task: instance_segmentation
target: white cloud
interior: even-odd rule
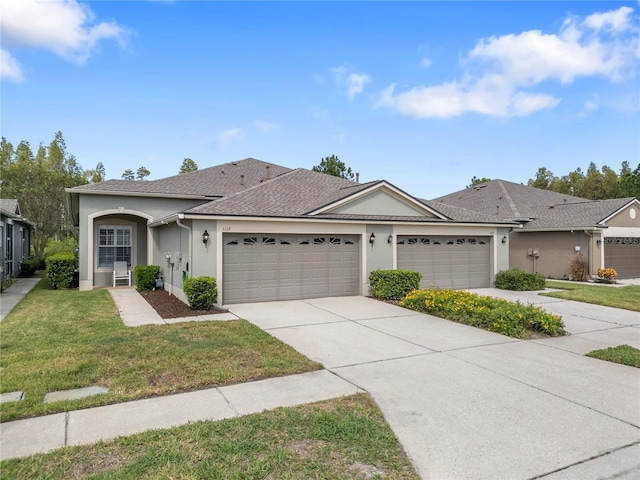
[[[352,101],[356,94],[362,93],[366,84],[371,82],[370,77],[366,74],[353,72],[352,68],[346,65],[340,66],[332,69],[333,78],[337,85],[341,87],[346,87],[347,91],[346,91],[348,98]]]
[[[219,147],[226,147],[230,142],[234,140],[241,139],[244,137],[243,131],[239,128],[233,128],[225,130],[217,136],[217,140]]]
[[[89,7],[74,0],[47,1],[31,0],[3,1],[0,27],[3,45],[6,50],[16,47],[30,47],[48,50],[67,60],[79,63],[85,62],[90,56],[92,51],[101,40],[110,39],[114,40],[122,46],[126,43],[128,32],[114,21],[95,23],[95,16]]]
[[[23,78],[22,70],[19,63],[9,52],[4,49],[0,49],[0,78],[5,78],[10,79],[16,81],[21,81]]]
[[[364,85],[371,81],[368,75],[364,74],[351,73],[347,78],[348,88],[347,94],[350,100],[353,100],[354,96],[363,92]]]
[[[529,91],[544,82],[552,80],[564,85],[570,84],[578,77],[601,76],[615,83],[635,76],[638,65],[638,27],[632,27],[630,17],[633,10],[626,6],[614,11],[593,14],[581,21],[575,18],[567,18],[558,34],[545,34],[537,30],[479,40],[464,62],[466,66],[462,80],[446,82],[440,85],[414,87],[407,91],[396,94],[394,84],[382,92],[377,105],[414,118],[445,118],[471,112],[500,117],[525,116],[541,110],[555,107],[561,100],[545,93]],[[607,35],[602,35],[601,30],[607,30]]]
[[[263,131],[268,132],[275,129],[279,127],[279,125],[275,123],[266,121],[258,120],[256,120],[252,123],[259,129]]]
[[[627,30],[630,26],[629,17],[633,11],[633,9],[629,7],[621,7],[620,9],[612,11],[592,14],[585,19],[585,25],[594,30],[600,30],[604,28],[610,28],[616,31],[622,31]]]

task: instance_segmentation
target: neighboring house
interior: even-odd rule
[[[73,218],[79,229],[80,290],[110,285],[113,261],[127,261],[130,266],[153,264],[161,267],[165,288],[183,299],[182,282],[188,276],[214,275],[218,283],[220,304],[368,294],[368,275],[374,269],[418,269],[424,274],[423,285],[463,288],[491,286],[496,271],[508,268],[508,250],[501,240],[515,224],[489,215],[416,199],[384,180],[362,184],[304,169],[291,169],[250,158],[154,181],[111,180],[67,189]]]
[[[510,266],[532,272],[537,272],[551,278],[569,278],[569,263],[579,254],[589,263],[589,274],[596,276],[598,268],[610,267],[616,269],[619,278],[640,278],[640,202],[635,197],[605,200],[590,200],[500,180],[494,180],[435,199],[436,204],[441,203],[493,215],[502,220],[517,221],[520,225],[509,234]]]
[[[0,238],[2,239],[0,247],[0,258],[2,258],[0,265],[0,280],[3,282],[13,275],[18,275],[21,261],[28,259],[30,255],[31,233],[35,225],[26,218],[22,216],[17,199],[0,199]]]

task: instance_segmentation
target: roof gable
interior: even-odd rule
[[[364,189],[360,190],[309,213],[310,215],[325,214],[370,215],[393,216],[426,217],[443,219],[447,217],[384,181],[375,183]]]
[[[21,216],[18,200],[16,199],[0,199],[0,208],[2,211],[4,213],[11,216]]]
[[[606,201],[611,204],[611,208],[615,210],[606,217],[602,219],[599,223],[609,226],[624,227],[636,227],[640,226],[640,202],[637,198],[629,197],[631,198],[620,199],[616,199],[613,201]]]

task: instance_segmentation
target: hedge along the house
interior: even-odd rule
[[[375,270],[370,273],[369,279],[370,289],[371,295],[375,298],[385,300],[399,300],[412,291],[419,288],[422,277],[421,273],[410,270]]]
[[[46,271],[50,287],[55,289],[64,288],[70,288],[73,283],[76,260],[74,253],[59,253],[51,256],[46,259]]]
[[[495,288],[518,291],[543,290],[545,289],[546,283],[544,276],[536,273],[528,273],[518,269],[511,269],[498,272],[495,278]]]
[[[134,282],[138,291],[149,291],[154,289],[156,284],[155,281],[159,274],[160,270],[160,266],[150,265],[137,265],[134,269]]]
[[[187,297],[191,308],[197,310],[205,310],[210,309],[217,300],[217,291],[216,280],[214,277],[204,276],[188,278],[183,284],[183,290]]]

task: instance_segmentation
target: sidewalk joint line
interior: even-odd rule
[[[64,438],[63,445],[66,446],[68,445],[68,436],[69,424],[70,412],[66,410],[64,420]]]
[[[640,442],[632,442],[632,443],[611,449],[599,454],[590,457],[585,459],[559,468],[552,471],[548,472],[529,478],[528,480],[534,480],[542,478],[568,469],[575,466],[583,464],[588,462],[627,448],[640,444]],[[631,469],[616,474],[616,477],[618,477],[634,470],[635,470],[636,466]]]
[[[482,369],[525,386],[529,387],[581,407],[587,409],[611,419],[616,420],[640,430],[640,425],[631,422],[601,411],[572,399],[564,397],[559,394],[548,391],[541,387],[531,384],[498,371],[496,371],[488,367],[474,363],[469,360],[459,358],[448,354],[448,352],[441,352],[444,354],[453,358]]]
[[[235,408],[229,400],[224,394],[224,392],[220,389],[224,387],[217,387],[217,389],[220,394],[226,403],[233,412],[236,417],[242,416],[239,411]]]

